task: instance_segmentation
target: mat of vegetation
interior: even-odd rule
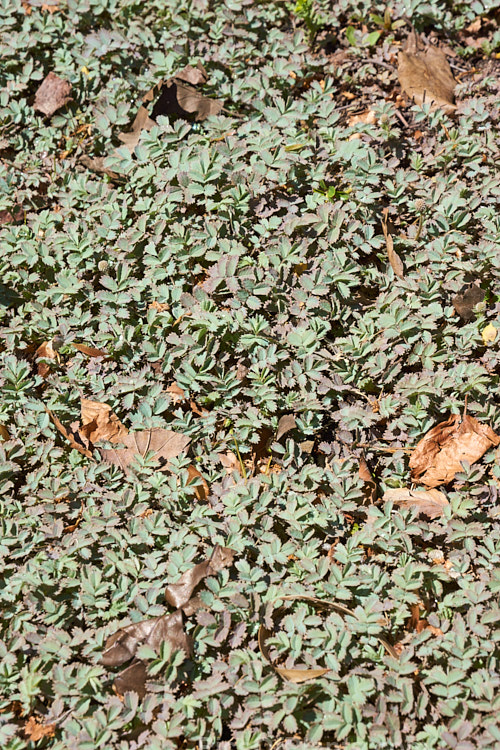
[[[187,749],[330,748],[491,749],[500,747],[500,527],[499,504],[500,152],[500,16],[497,1],[396,0],[389,5],[360,0],[278,2],[250,0],[3,0],[0,4],[0,451],[1,455],[0,620],[0,743],[3,750]]]

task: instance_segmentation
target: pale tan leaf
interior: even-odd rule
[[[167,469],[169,460],[179,455],[186,449],[190,442],[190,438],[180,433],[160,428],[155,428],[126,434],[120,441],[126,447],[120,448],[101,449],[101,453],[105,461],[121,468],[127,473],[130,465],[137,456],[144,458],[148,452],[152,452],[155,460],[161,463],[160,471]]]
[[[195,493],[198,500],[202,501],[207,500],[210,493],[209,485],[208,484],[200,472],[192,464],[187,467],[190,483],[194,480],[200,480],[195,487]]]
[[[441,49],[429,46],[424,49],[420,48],[420,41],[413,32],[408,37],[406,49],[400,52],[398,58],[398,77],[402,88],[418,105],[431,104],[433,109],[440,106],[448,115],[455,111],[454,94],[456,83],[446,58],[446,54]]]
[[[71,346],[78,351],[92,358],[101,357],[108,357],[108,352],[92,347],[86,345],[72,342]]]
[[[57,361],[58,356],[56,350],[54,349],[52,340],[50,340],[42,343],[36,351],[35,356],[37,360],[41,359]],[[37,362],[37,374],[46,380],[51,371],[50,365],[45,362]]]
[[[364,456],[361,456],[359,462],[359,470],[358,468],[359,477],[364,483],[363,493],[367,502],[374,503],[376,498],[377,491],[377,487]]]
[[[352,127],[358,124],[375,124],[377,120],[376,121],[376,116],[374,111],[369,109],[361,113],[350,116],[348,120],[348,126]]]
[[[56,427],[63,436],[70,444],[72,448],[73,448],[88,458],[92,458],[92,451],[87,446],[82,443],[82,439],[78,434],[71,430],[67,430],[62,424],[58,418],[53,412],[46,408],[46,410],[50,418]]]
[[[103,441],[109,441],[115,443],[122,442],[122,440],[129,432],[112,411],[109,405],[99,402],[86,399],[81,399],[81,426],[79,432],[92,443]]]
[[[404,508],[416,508],[421,514],[433,519],[442,516],[446,507],[448,507],[449,503],[445,495],[441,492],[435,489],[427,490],[412,490],[405,488],[392,488],[385,491],[382,500],[385,502],[391,501],[397,505]]]
[[[420,440],[412,454],[409,462],[413,480],[430,487],[435,487],[441,484],[446,484],[453,480],[456,473],[462,471],[462,462],[475,463],[489,448],[499,445],[500,437],[488,426],[481,423],[471,416],[452,415],[448,420],[440,423],[433,428]]]

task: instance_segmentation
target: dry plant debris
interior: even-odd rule
[[[440,423],[433,428],[420,440],[412,454],[409,462],[413,480],[432,488],[451,482],[457,473],[463,470],[462,463],[467,462],[471,464],[480,459],[486,451],[500,443],[500,437],[487,425],[481,423],[473,417],[466,415],[451,415],[449,419]]]
[[[40,111],[48,117],[52,116],[55,112],[67,104],[72,99],[71,95],[71,86],[68,81],[62,79],[51,71],[45,78],[36,92],[34,106],[35,110]]]
[[[401,86],[405,93],[418,105],[431,104],[433,108],[440,107],[449,114],[455,112],[454,94],[456,83],[444,51],[431,45],[423,48],[418,35],[413,32],[408,36],[405,49],[399,52],[398,59],[398,75]]]

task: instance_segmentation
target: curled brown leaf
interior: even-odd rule
[[[212,575],[231,565],[234,557],[234,551],[229,548],[223,548],[217,544],[212,553],[210,559],[196,565],[181,575],[180,579],[176,583],[167,585],[165,592],[165,596],[168,603],[177,608],[182,608],[186,606],[190,600],[195,590],[205,577]]]
[[[49,117],[71,100],[71,87],[68,81],[62,79],[51,71],[45,78],[39,87],[35,95],[34,109],[40,111],[44,114]]]
[[[467,462],[471,464],[480,459],[487,450],[500,444],[500,437],[488,426],[469,416],[452,415],[449,419],[440,423],[433,428],[420,440],[412,454],[409,462],[413,480],[432,488],[452,481],[456,473],[462,471],[462,463]]]
[[[383,498],[384,502],[391,501],[400,507],[407,508],[415,508],[422,514],[431,519],[437,518],[442,516],[445,508],[449,506],[448,500],[443,493],[435,489],[431,489],[427,491],[421,490],[412,490],[404,488],[392,488],[385,491]]]

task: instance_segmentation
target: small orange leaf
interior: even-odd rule
[[[35,742],[47,737],[53,737],[55,734],[55,724],[44,724],[38,721],[34,716],[30,716],[23,729],[25,735],[30,741]]]

